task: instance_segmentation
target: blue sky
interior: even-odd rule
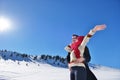
[[[23,53],[38,55],[43,54],[60,55],[64,57],[68,54],[64,51],[64,47],[71,42],[71,37],[73,33],[75,33],[81,35],[86,35],[89,31],[91,29],[96,25],[99,24],[105,24],[107,25],[107,29],[103,31],[96,33],[92,38],[88,44],[88,46],[90,50],[92,58],[91,63],[99,64],[107,66],[115,67],[116,68],[120,68],[120,63],[119,59],[120,55],[120,39],[119,35],[120,29],[120,1],[118,0],[90,0],[92,1],[84,0],[0,0],[0,16],[3,16],[10,19],[12,23],[13,30],[4,33],[0,33],[0,49],[6,49],[11,51],[15,51]]]

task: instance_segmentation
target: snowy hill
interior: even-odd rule
[[[6,60],[10,59],[14,61],[17,61],[15,60],[20,61],[31,61],[30,56],[26,55],[28,54],[23,54],[16,52],[9,51],[5,50],[0,50],[0,54],[1,58],[5,59]]]
[[[0,51],[0,80],[69,80],[69,70],[66,68],[64,68],[66,64],[63,58],[59,57],[58,59],[58,56],[54,56],[54,59],[53,56],[46,55],[46,56],[50,56],[46,58],[44,54],[43,57],[39,56],[35,56],[23,54],[16,55],[18,54],[17,52],[5,51]],[[93,72],[94,72],[98,79],[99,80],[120,80],[120,70],[107,67],[103,66],[90,64],[90,67]],[[22,56],[20,55],[24,55],[24,57]],[[63,65],[64,63],[64,67]]]
[[[43,63],[47,63],[54,66],[61,67],[67,67],[67,64],[66,59],[61,57],[57,55],[58,56],[44,55],[44,54],[39,56],[35,56],[26,54],[22,54],[17,52],[15,52],[4,50],[0,50],[0,58],[4,59],[5,60],[11,60],[21,62],[19,61],[31,62],[35,62],[33,63],[38,62]]]

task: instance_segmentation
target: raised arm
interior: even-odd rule
[[[89,41],[90,38],[98,31],[104,30],[106,27],[106,25],[104,24],[102,25],[97,25],[91,30],[90,31],[84,38],[80,46],[79,45],[79,49],[80,49],[82,54],[80,55],[83,56],[84,49],[86,45]],[[82,49],[81,50],[81,48],[82,48]]]

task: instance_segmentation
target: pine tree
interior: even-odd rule
[[[36,55],[33,59],[33,60],[37,60],[37,56]]]
[[[11,53],[10,57],[12,57],[14,55]]]

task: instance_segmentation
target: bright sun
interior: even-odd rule
[[[3,32],[9,30],[11,27],[11,23],[9,19],[2,17],[0,17],[0,32]]]

